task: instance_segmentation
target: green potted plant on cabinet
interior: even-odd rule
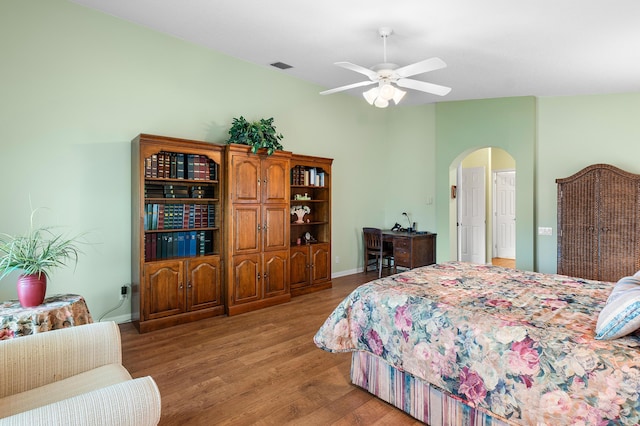
[[[23,307],[30,307],[42,304],[46,291],[47,279],[52,269],[66,265],[70,261],[77,265],[78,256],[81,252],[79,248],[79,236],[73,237],[67,237],[61,234],[54,233],[52,227],[34,227],[34,220],[36,209],[31,211],[29,232],[24,235],[17,236],[4,233],[0,233],[0,280],[15,270],[22,271],[17,283],[18,298]]]
[[[242,115],[238,118],[233,118],[232,125],[228,133],[230,137],[227,142],[230,143],[242,144],[251,146],[251,151],[256,154],[259,149],[263,148],[267,150],[267,155],[271,155],[276,150],[283,150],[283,146],[278,142],[283,139],[283,135],[277,132],[273,123],[274,118],[264,119],[257,121],[249,122]]]

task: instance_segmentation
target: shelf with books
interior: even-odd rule
[[[224,301],[222,288],[223,220],[223,193],[224,167],[222,155],[224,146],[204,142],[142,134],[132,140],[132,321],[141,333],[181,323],[224,314]]]
[[[313,165],[308,165],[298,164],[291,167],[291,185],[298,187],[324,187],[328,185],[326,174],[327,174],[323,168]]]
[[[291,159],[290,176],[290,211],[291,215],[290,228],[290,267],[291,295],[295,296],[331,287],[331,173],[332,159],[293,154]]]

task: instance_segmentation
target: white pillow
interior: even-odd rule
[[[622,337],[635,331],[640,328],[640,270],[632,276],[623,278],[618,281],[614,287],[609,297],[605,306],[599,315],[596,327],[596,334],[595,338],[599,340],[610,340]]]

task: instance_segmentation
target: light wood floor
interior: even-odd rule
[[[271,425],[295,424],[300,425],[416,425],[421,423],[349,382],[350,354],[329,354],[313,344],[313,336],[337,304],[359,284],[377,278],[377,274],[372,271],[335,279],[331,289],[295,298],[289,303],[237,316],[213,318],[140,335],[131,324],[122,324],[123,364],[134,377],[151,375],[158,385],[162,399],[161,425],[209,425],[213,424],[246,425],[252,424]]]
[[[506,267],[511,268],[515,268],[515,259],[501,258],[493,258],[492,260],[492,264],[496,266]]]

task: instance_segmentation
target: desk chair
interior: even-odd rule
[[[387,261],[387,267],[391,268],[391,260],[393,260],[393,251],[385,245],[383,238],[381,229],[368,227],[363,227],[364,247],[364,269],[365,275],[368,271],[368,267],[371,265],[370,260],[372,256],[375,261],[376,270],[378,271],[378,277],[380,278],[385,258]],[[394,269],[395,267],[395,260],[394,262]]]

